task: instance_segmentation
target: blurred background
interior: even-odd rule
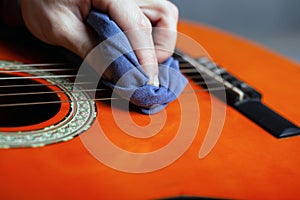
[[[279,53],[300,64],[300,0],[249,0],[245,1],[239,0],[172,0],[179,8],[181,18],[195,21],[226,30],[261,44],[270,49]]]

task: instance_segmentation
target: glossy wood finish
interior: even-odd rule
[[[151,199],[181,196],[192,196],[243,199],[294,199],[300,196],[300,158],[299,154],[300,137],[295,137],[278,140],[230,107],[227,107],[225,123],[220,137],[215,147],[205,158],[199,159],[198,154],[210,122],[211,112],[211,105],[209,93],[197,93],[201,118],[196,136],[191,145],[183,155],[174,163],[160,170],[147,173],[135,174],[118,171],[106,166],[93,157],[83,145],[81,140],[97,133],[97,126],[93,127],[87,132],[71,141],[34,149],[14,149],[0,150],[0,177],[1,199],[130,199]],[[258,45],[224,32],[201,25],[182,21],[179,26],[179,31],[199,42],[209,53],[215,62],[220,64],[235,75],[263,93],[263,101],[269,106],[300,126],[300,66]],[[167,120],[164,128],[156,135],[147,139],[137,139],[124,134],[115,123],[109,105],[103,102],[97,102],[98,112],[97,119],[108,138],[121,148],[135,152],[149,152],[160,149],[169,143],[176,134],[180,121],[179,101],[175,101],[168,106],[166,110]],[[37,52],[32,55],[16,46],[10,47],[2,42],[0,48],[0,59],[36,62],[40,60],[34,57]],[[151,121],[149,116],[132,113],[132,118],[138,125],[145,126]],[[198,56],[187,44],[179,41],[179,46],[187,53]],[[122,115],[125,111],[116,109],[117,114]],[[48,59],[46,54],[39,56]],[[119,161],[127,162],[124,158]],[[163,114],[158,114],[158,119]]]

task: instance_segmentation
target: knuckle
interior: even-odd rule
[[[161,50],[157,50],[157,59],[159,63],[163,63],[165,61],[173,55],[173,50],[172,52],[168,51]]]
[[[179,10],[177,6],[174,4],[168,1],[166,2],[168,5],[169,14],[173,16],[174,18],[178,18],[179,14]]]
[[[139,15],[137,18],[136,26],[137,24],[138,28],[147,29],[151,29],[152,27],[152,25],[149,19],[144,15]]]
[[[162,1],[161,8],[161,13],[162,13],[167,16],[166,17],[170,18],[175,19],[177,20],[179,15],[179,10],[177,6],[171,2],[169,1]]]

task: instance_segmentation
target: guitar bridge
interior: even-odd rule
[[[300,128],[265,105],[262,101],[262,94],[243,81],[234,76],[212,61],[205,57],[202,57],[198,59],[191,58],[191,57],[176,50],[174,57],[179,61],[182,73],[183,73],[188,77],[192,79],[201,86],[208,89],[213,94],[218,97],[218,92],[217,91],[210,90],[210,88],[216,88],[225,89],[226,97],[226,103],[234,108],[271,134],[277,138],[283,138],[298,135],[300,135]]]

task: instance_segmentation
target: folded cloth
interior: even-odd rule
[[[187,83],[186,78],[180,73],[178,61],[174,60],[172,57],[159,66],[159,75],[160,87],[148,85],[149,77],[147,76],[139,63],[137,58],[126,36],[114,21],[106,14],[95,11],[91,11],[87,19],[88,24],[98,33],[101,44],[100,52],[109,64],[108,68],[113,74],[112,81],[101,80],[105,85],[109,87],[121,97],[130,101],[133,105],[137,106],[140,111],[146,114],[153,114],[158,112],[165,108],[168,103],[176,99],[184,89]]]

